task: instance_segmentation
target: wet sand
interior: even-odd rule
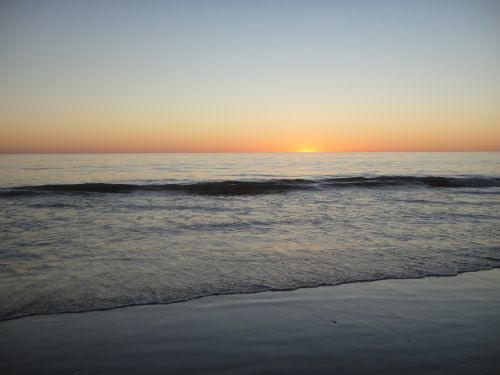
[[[112,373],[129,374],[375,374],[477,374],[500,373],[500,269],[451,276],[410,280],[389,280],[306,289],[287,292],[270,292],[246,295],[217,296],[168,305],[142,306],[95,312],[38,316],[0,322],[0,374],[108,374]]]

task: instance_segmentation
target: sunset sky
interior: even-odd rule
[[[237,152],[340,151],[451,151],[500,150],[500,2],[491,0],[297,1],[179,1],[33,1],[14,0],[0,2],[0,153],[68,152]]]

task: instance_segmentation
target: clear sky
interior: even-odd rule
[[[124,0],[46,1],[2,0],[0,4],[0,152],[238,152],[315,150],[320,151],[429,151],[500,150],[500,0],[294,1],[183,0],[175,1],[130,1]]]

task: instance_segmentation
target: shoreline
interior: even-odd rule
[[[243,292],[212,294],[192,297],[187,299],[175,300],[167,302],[135,303],[111,307],[97,308],[85,310],[53,312],[31,314],[18,316],[8,318],[0,318],[0,323],[27,318],[71,314],[82,314],[96,312],[102,312],[123,309],[147,306],[166,306],[174,304],[185,303],[202,299],[230,296],[241,296],[265,293],[274,293],[291,292],[310,289],[338,287],[345,285],[371,283],[386,281],[415,280],[438,278],[447,278],[460,276],[461,274],[475,273],[496,270],[500,270],[500,266],[478,270],[470,271],[460,271],[454,274],[442,275],[428,275],[420,277],[409,277],[395,278],[391,277],[387,278],[367,280],[359,280],[336,283],[337,284],[322,284],[310,286],[301,286],[294,288],[273,289],[257,291]]]
[[[417,279],[392,279],[280,291],[210,296],[179,303],[144,305],[81,313],[62,313],[24,317],[0,322],[0,370],[3,374],[58,373],[183,373],[245,374],[266,373],[339,373],[343,374],[374,373],[456,373],[460,374],[493,373],[500,369],[500,268],[463,273],[456,276],[434,276]]]

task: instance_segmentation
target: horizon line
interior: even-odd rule
[[[379,150],[357,151],[315,151],[311,152],[289,151],[197,151],[133,151],[85,152],[68,152],[64,151],[60,152],[0,152],[0,155],[96,155],[119,154],[335,154],[358,153],[485,153],[500,152],[500,149],[496,150],[393,150],[383,151]]]

